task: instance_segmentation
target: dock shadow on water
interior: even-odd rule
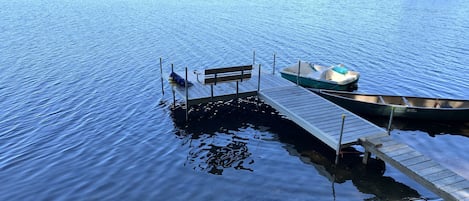
[[[281,142],[290,155],[300,158],[303,163],[313,166],[320,175],[328,179],[331,183],[331,187],[334,188],[334,183],[343,183],[349,181],[362,193],[375,195],[367,200],[403,200],[420,199],[420,195],[417,191],[406,185],[401,183],[390,177],[383,175],[385,171],[385,162],[371,158],[367,166],[362,163],[363,154],[353,147],[344,149],[341,161],[337,166],[334,165],[335,151],[295,124],[279,115],[275,110],[266,104],[258,104],[255,98],[251,97],[238,101],[209,103],[190,107],[189,122],[185,122],[185,109],[179,105],[173,108],[171,115],[176,126],[179,130],[176,133],[190,148],[187,158],[186,164],[195,170],[217,175],[222,175],[225,169],[233,169],[254,172],[255,157],[248,146],[263,139],[257,135],[239,137],[238,132],[249,128],[257,130],[265,130],[274,135],[276,140]]]
[[[424,120],[402,119],[397,118],[392,120],[391,129],[396,129],[404,131],[421,131],[427,133],[429,136],[434,137],[438,135],[446,135],[444,134],[457,135],[467,137],[469,137],[469,122],[462,122],[458,121],[452,122],[445,121],[447,122],[431,121]],[[384,117],[362,116],[367,120],[381,127],[386,128],[388,127],[389,119]]]
[[[189,144],[190,150],[186,163],[195,169],[217,175],[222,175],[224,170],[228,168],[233,168],[239,170],[253,171],[253,169],[249,166],[255,162],[248,147],[250,139],[236,135],[237,132],[251,127],[258,128],[266,125],[275,118],[280,119],[275,111],[263,105],[258,106],[254,104],[253,99],[243,99],[237,103],[233,101],[225,102],[219,102],[197,105],[190,108],[190,119],[187,123],[185,120],[185,108],[177,106],[172,110],[173,120],[180,131],[175,134],[184,140],[184,144]],[[259,136],[251,136],[254,138],[259,139]]]

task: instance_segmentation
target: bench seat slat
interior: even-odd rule
[[[209,84],[223,82],[230,81],[234,81],[238,80],[251,78],[251,74],[243,74],[245,75],[240,75],[226,76],[222,77],[210,78],[205,79],[205,84]]]
[[[252,70],[253,68],[253,66],[251,65],[247,65],[245,66],[240,66],[228,67],[220,68],[206,69],[205,71],[205,75],[214,74],[230,72],[240,71],[247,70]]]

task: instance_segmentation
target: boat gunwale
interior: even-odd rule
[[[390,106],[394,107],[414,109],[433,110],[446,110],[450,111],[469,110],[469,107],[455,108],[454,107],[450,108],[443,107],[437,108],[429,107],[425,107],[409,105],[400,105],[387,103],[362,101],[347,97],[338,95],[337,94],[342,94],[359,95],[369,97],[380,97],[378,96],[386,97],[403,98],[401,97],[409,98],[413,98],[429,100],[433,100],[437,99],[441,101],[453,101],[469,103],[469,100],[458,99],[438,98],[420,97],[414,96],[392,95],[367,94],[351,92],[343,91],[338,91],[323,89],[313,89],[313,91],[317,91],[322,94],[323,94],[337,98],[345,99],[353,101],[359,102],[376,105],[386,106]]]

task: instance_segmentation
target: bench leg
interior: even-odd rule
[[[213,93],[214,95],[213,89],[213,85],[210,85],[211,89],[211,100],[213,103]]]

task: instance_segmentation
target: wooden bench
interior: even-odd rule
[[[215,85],[220,82],[241,81],[241,82],[245,79],[249,79],[250,77],[251,79],[253,66],[251,65],[246,65],[244,66],[225,67],[221,68],[206,69],[204,73],[204,84],[211,84]]]
[[[404,105],[408,106],[412,106],[404,96],[402,96],[402,98]]]
[[[210,84],[211,88],[211,97],[213,100],[213,86],[217,84],[218,83],[227,82],[231,82],[236,81],[236,95],[238,98],[239,90],[239,82],[248,79],[252,77],[252,73],[253,67],[252,65],[245,65],[241,66],[225,67],[219,68],[205,69],[204,72],[204,79],[203,84]],[[197,75],[197,81],[198,79],[198,75],[201,73],[196,73]]]

